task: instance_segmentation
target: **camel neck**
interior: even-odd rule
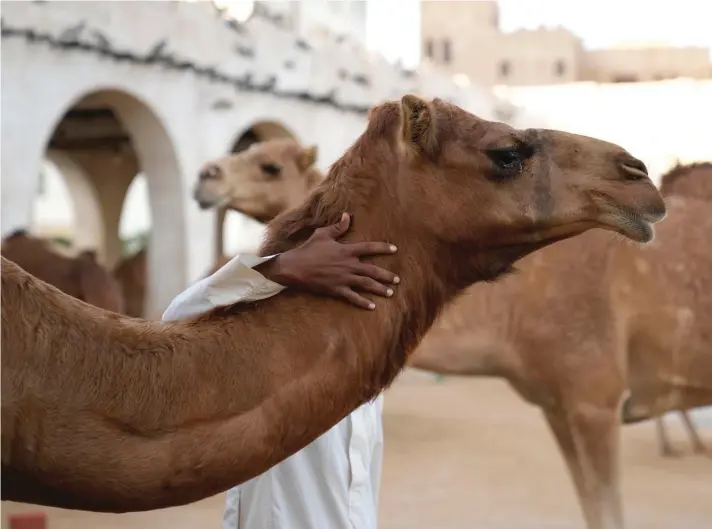
[[[123,431],[133,431],[141,449],[176,455],[178,462],[167,460],[152,481],[157,486],[137,482],[130,497],[116,499],[135,509],[138,504],[150,509],[180,504],[214,494],[251,478],[307,445],[360,405],[376,397],[403,368],[408,354],[427,330],[447,297],[436,275],[437,259],[427,258],[422,241],[408,238],[397,242],[400,246],[398,254],[378,259],[403,277],[392,299],[378,299],[375,312],[356,308],[342,302],[287,290],[261,303],[223,308],[196,319],[171,325],[170,355],[145,356],[141,365],[132,369],[135,388],[122,390],[146,394],[148,384],[152,398],[140,407],[144,411],[124,410],[124,420],[112,420]],[[172,377],[162,379],[157,372],[172,372]],[[169,344],[154,344],[166,350]],[[166,406],[156,406],[156,400],[162,401]],[[361,237],[357,229],[352,236]]]

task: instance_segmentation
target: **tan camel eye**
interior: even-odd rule
[[[273,177],[275,177],[279,175],[281,171],[281,167],[277,164],[271,163],[266,163],[268,164],[263,164],[261,165],[261,169],[267,174]]]
[[[514,148],[507,148],[503,149],[495,149],[487,151],[487,154],[497,168],[506,172],[506,176],[511,176],[522,169],[523,158],[518,149]],[[503,175],[498,173],[495,177]]]

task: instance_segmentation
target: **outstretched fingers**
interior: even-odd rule
[[[361,308],[369,310],[375,310],[375,303],[354,291],[351,287],[339,287],[333,292],[337,295],[341,297],[345,300]]]
[[[354,275],[351,280],[351,287],[358,289],[359,291],[368,292],[386,297],[391,297],[394,292],[392,288],[387,286],[380,282],[365,276]]]
[[[354,269],[354,274],[366,277],[385,284],[400,284],[400,278],[394,273],[390,271],[372,264],[366,263],[359,263]]]
[[[346,245],[351,254],[358,257],[369,255],[375,255],[392,254],[396,252],[397,248],[395,245],[383,242],[361,242],[357,243],[348,243]]]

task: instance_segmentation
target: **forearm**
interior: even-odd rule
[[[297,282],[296,278],[284,264],[283,253],[274,258],[259,264],[253,269],[269,280],[285,287],[294,286]]]

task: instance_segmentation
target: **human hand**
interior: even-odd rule
[[[361,262],[359,258],[368,255],[391,254],[397,250],[394,245],[382,242],[341,243],[336,240],[348,231],[350,224],[350,216],[344,212],[340,221],[333,225],[317,229],[305,243],[276,257],[260,266],[257,270],[269,279],[284,286],[301,288],[316,293],[324,294],[348,301],[359,307],[374,310],[375,303],[358,293],[355,289],[387,297],[393,295],[393,289],[389,286],[400,283],[400,278],[391,272],[374,265]]]

